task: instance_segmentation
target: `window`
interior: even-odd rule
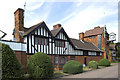
[[[59,64],[57,63],[61,64],[65,64],[67,61],[67,56],[55,56],[55,64]],[[59,59],[59,60],[58,61],[58,59]]]
[[[98,35],[98,48],[101,49],[101,35]]]
[[[96,56],[96,52],[88,52],[88,55],[95,56]]]
[[[83,55],[83,51],[79,51],[78,55]]]
[[[102,53],[100,53],[100,56],[102,56]]]
[[[88,55],[88,51],[84,51],[83,53],[85,57],[86,56]]]
[[[55,56],[55,64],[58,64],[58,56]]]
[[[57,40],[55,42],[55,47],[65,47],[65,41]]]
[[[42,45],[48,45],[48,39],[47,38],[35,37],[35,44]]]
[[[70,60],[75,60],[75,56],[70,56]]]

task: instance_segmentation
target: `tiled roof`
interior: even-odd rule
[[[104,27],[99,27],[101,28],[92,29],[85,32],[84,37],[86,37],[96,35],[102,34],[104,30]]]
[[[24,36],[26,36],[27,35],[40,25],[45,21],[43,21],[37,24],[32,26],[33,27],[28,28],[24,28],[25,30]]]
[[[52,35],[55,37],[62,28],[63,27],[59,27],[58,29],[51,30]]]
[[[101,52],[102,51],[98,48],[92,43],[88,42],[75,39],[70,38],[70,39],[75,47],[76,49],[87,50],[93,51],[97,51]]]

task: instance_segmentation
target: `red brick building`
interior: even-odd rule
[[[84,33],[82,32],[83,33],[79,33],[79,40],[82,40],[93,43],[95,45],[101,50],[104,52],[104,58],[106,59],[107,58],[108,60],[109,50],[109,42],[108,44],[109,37],[109,33],[108,35],[106,27],[102,27],[98,26],[99,27],[94,27],[94,29],[88,30]]]

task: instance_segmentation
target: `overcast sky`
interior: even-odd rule
[[[24,24],[25,27],[29,27],[42,21],[46,21],[45,22],[50,30],[53,29],[53,25],[60,23],[70,38],[74,38],[78,39],[79,37],[79,35],[77,35],[81,32],[85,32],[87,30],[92,29],[97,26],[105,27],[104,26],[105,24],[108,32],[109,33],[113,32],[117,34],[117,40],[118,38],[118,0],[79,0],[51,0],[47,1],[43,0],[3,0],[0,4],[0,30],[1,30],[7,33],[7,36],[3,39],[8,40],[14,39],[13,38],[12,34],[14,27],[14,12],[19,8],[23,8],[24,10],[24,5],[26,1],[25,15]],[[0,36],[2,35],[0,32]]]

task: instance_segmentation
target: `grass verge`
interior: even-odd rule
[[[68,75],[69,75],[71,74],[63,73],[62,69],[61,71],[54,71],[54,78],[60,77]]]
[[[92,70],[92,68],[90,68],[87,66],[88,67],[83,67],[83,70],[84,72]]]

